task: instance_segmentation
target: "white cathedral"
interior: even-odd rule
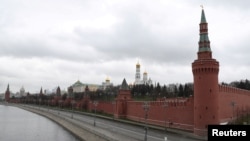
[[[142,65],[139,64],[139,60],[136,65],[136,69],[135,80],[134,85],[139,85],[146,84],[151,85],[152,83],[152,81],[150,77],[148,80],[148,73],[145,71],[143,74],[143,79],[141,80],[140,66]]]

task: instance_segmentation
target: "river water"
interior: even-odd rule
[[[46,118],[25,110],[16,107],[10,106],[0,105],[0,141],[79,141],[78,139],[69,132],[67,131],[62,127],[57,124]]]

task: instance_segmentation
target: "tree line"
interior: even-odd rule
[[[233,81],[229,83],[222,82],[222,85],[226,85],[238,88],[248,90],[250,90],[250,81],[247,79],[244,80],[234,81]]]
[[[149,84],[136,85],[132,86],[131,91],[132,97],[135,98],[151,98],[151,100],[157,100],[155,99],[160,98],[167,97],[165,98],[180,97],[188,97],[192,95],[193,95],[193,83],[179,84],[173,84],[165,85],[161,86],[160,83],[155,84],[157,85],[147,85]]]
[[[194,94],[193,85],[193,83],[177,84],[160,85],[160,83],[158,83],[154,85],[152,84],[130,85],[131,95],[133,99],[138,100],[157,100],[155,99],[160,98],[167,97],[165,98],[184,97],[188,97]],[[116,86],[111,86],[104,90],[97,89],[99,90],[93,92],[89,91],[87,91],[79,93],[73,93],[68,92],[69,94],[64,93],[64,94],[57,93],[46,96],[47,95],[41,95],[37,94],[35,95],[31,95],[28,93],[27,97],[29,97],[33,99],[39,99],[46,100],[53,99],[54,96],[62,96],[62,100],[64,100],[68,98],[66,97],[71,97],[76,100],[80,100],[81,99],[85,96],[89,96],[91,100],[96,100],[113,101],[116,97],[120,88],[120,85]],[[221,85],[225,85],[234,87],[247,90],[250,90],[250,82],[248,79],[244,79],[246,80],[233,81],[229,83],[222,82]],[[14,96],[11,98],[15,98]]]

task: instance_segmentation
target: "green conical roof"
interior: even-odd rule
[[[207,23],[205,15],[204,9],[202,9],[201,18],[200,28],[200,32],[199,47],[199,52],[209,51],[209,52],[211,51],[209,38],[208,36],[208,32],[207,32],[208,30]]]
[[[121,89],[125,90],[129,89],[129,87],[124,77],[120,90]]]
[[[202,10],[201,19],[201,23],[206,23],[206,19],[205,14],[203,8]]]

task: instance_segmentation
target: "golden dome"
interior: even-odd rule
[[[110,79],[107,75],[106,82],[110,81]]]
[[[137,67],[141,67],[140,66],[139,60],[136,65]]]

